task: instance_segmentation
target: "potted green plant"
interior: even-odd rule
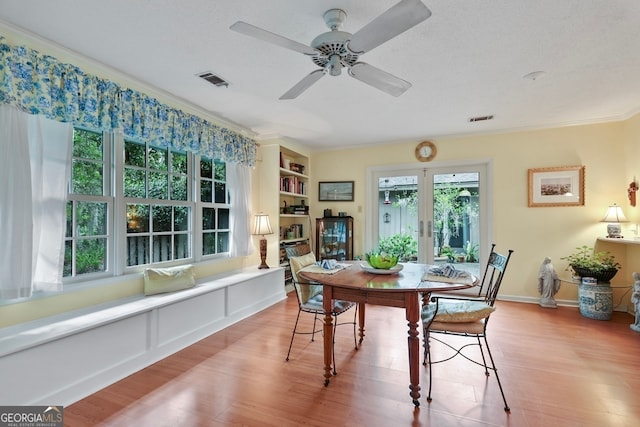
[[[443,246],[440,251],[440,256],[447,257],[449,262],[453,262],[454,260],[455,255],[453,251],[450,246]]]
[[[477,262],[478,260],[478,246],[477,244],[473,244],[469,241],[467,241],[467,243],[464,249],[465,256],[467,262]]]
[[[560,258],[567,261],[571,269],[580,277],[592,277],[598,280],[598,282],[609,282],[616,274],[621,265],[616,261],[614,256],[608,251],[595,252],[594,248],[585,245],[576,248],[575,252],[568,256]]]
[[[400,262],[408,262],[417,259],[417,240],[408,234],[396,234],[391,236],[384,238],[379,241],[379,251],[397,256]]]

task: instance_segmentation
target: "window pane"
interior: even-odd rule
[[[144,170],[136,169],[125,168],[124,175],[124,193],[125,197],[140,198],[144,198],[146,195],[146,187],[145,172]]]
[[[74,140],[73,151],[73,157],[103,161],[103,145],[102,134],[85,130],[78,129],[74,129],[73,140]]]
[[[64,258],[63,273],[63,277],[68,277],[72,275],[72,254],[73,242],[69,240],[65,241]]]
[[[107,231],[106,223],[107,223],[107,203],[82,202],[77,202],[76,218],[77,236],[89,236],[106,235]]]
[[[72,237],[73,225],[73,202],[67,202],[66,205],[66,226],[65,237],[67,238]]]
[[[166,171],[168,170],[167,165],[168,165],[167,160],[167,149],[163,149],[155,147],[149,147],[149,167],[152,169]]]
[[[172,231],[172,206],[153,205],[153,232],[168,232]]]
[[[215,209],[211,208],[203,208],[203,221],[202,226],[203,230],[210,230],[215,229]]]
[[[208,255],[215,254],[215,233],[203,233],[203,255]]]
[[[212,201],[212,188],[213,184],[212,181],[202,180],[201,181],[201,201],[207,203],[213,202]]]
[[[156,199],[168,199],[168,187],[167,174],[156,172],[149,172],[149,198]]]
[[[218,229],[229,229],[229,214],[230,210],[228,209],[219,209],[218,212]]]
[[[144,205],[129,204],[127,207],[127,233],[141,233],[149,231],[149,205]]]
[[[174,231],[189,231],[189,222],[191,209],[188,207],[175,206],[174,209]]]
[[[185,234],[179,234],[175,236],[175,259],[182,259],[190,257],[190,242],[189,235]]]
[[[178,173],[183,174],[187,174],[187,155],[184,153],[172,152],[172,167],[171,172],[176,174]]]
[[[106,267],[106,253],[107,243],[106,238],[100,238],[96,239],[82,239],[77,242],[76,255],[76,275],[105,271]]]
[[[185,176],[171,176],[171,200],[188,200],[188,196],[187,177]]]
[[[72,179],[73,187],[72,192],[75,194],[98,195],[103,195],[103,163],[99,163],[88,161],[74,159],[72,169]]]
[[[216,180],[225,181],[226,179],[226,165],[224,162],[216,160],[215,163],[215,174],[214,179]]]
[[[215,185],[215,203],[226,203],[226,184],[224,183],[216,182]]]
[[[201,158],[200,165],[200,176],[203,178],[207,178],[212,179],[213,177],[212,172],[213,168],[212,165],[212,161],[209,159]]]
[[[153,236],[153,262],[158,262],[167,261],[172,259],[172,235],[163,235],[161,236]]]
[[[144,144],[137,143],[129,141],[125,141],[125,164],[127,165],[140,167],[145,168],[146,166],[146,148]]]
[[[127,266],[131,266],[147,264],[149,263],[149,236],[129,236],[127,239]]]
[[[217,252],[219,253],[228,252],[229,250],[229,233],[227,232],[219,232],[218,235],[218,245]]]

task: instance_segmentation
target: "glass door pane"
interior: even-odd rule
[[[418,261],[419,217],[418,174],[395,175],[386,174],[377,178],[377,211],[378,245],[383,251],[399,254],[402,262],[414,262]]]
[[[483,233],[482,210],[483,200],[481,188],[481,174],[477,167],[466,167],[453,170],[439,169],[428,171],[425,178],[429,189],[429,197],[427,205],[427,222],[428,226],[427,239],[429,246],[428,252],[434,263],[449,263],[460,264],[459,268],[479,274],[480,270],[481,249],[487,246],[485,233]]]

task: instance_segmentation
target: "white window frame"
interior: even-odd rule
[[[104,272],[90,273],[63,278],[63,285],[76,285],[80,283],[112,277],[117,277],[132,273],[139,273],[150,267],[164,267],[227,258],[231,255],[228,251],[202,256],[203,241],[202,212],[204,207],[212,207],[216,209],[216,216],[219,208],[227,208],[231,216],[231,206],[228,198],[230,182],[225,178],[227,194],[225,204],[215,203],[215,193],[211,203],[200,202],[200,156],[187,151],[187,200],[136,198],[124,197],[124,149],[125,139],[121,132],[102,132],[104,148],[103,196],[91,196],[68,194],[67,200],[90,201],[103,201],[108,203],[106,268]],[[190,257],[158,262],[152,262],[143,265],[127,266],[127,227],[126,208],[129,203],[155,205],[186,206],[190,207],[189,246],[191,251]],[[229,242],[231,242],[231,229],[222,229],[229,232]],[[92,132],[97,132],[90,129],[83,129]],[[166,173],[171,177],[171,170]],[[220,224],[216,220],[216,227]]]

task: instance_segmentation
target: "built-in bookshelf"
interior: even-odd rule
[[[285,282],[290,282],[291,275],[286,256],[285,247],[303,243],[309,243],[311,228],[309,213],[308,193],[309,177],[309,161],[308,157],[294,151],[280,146],[279,185],[279,231],[280,263],[285,269]]]

